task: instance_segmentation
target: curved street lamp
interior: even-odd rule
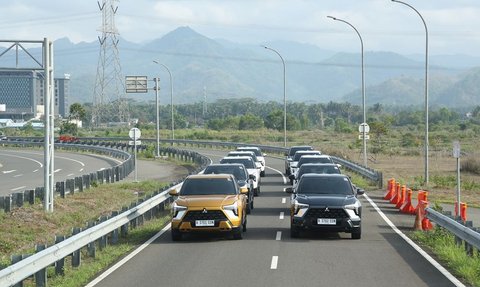
[[[284,99],[284,123],[283,121],[284,129],[284,147],[287,147],[287,135],[286,128],[287,130],[286,124],[287,120],[286,122],[286,67],[285,62],[283,58],[280,53],[276,50],[272,48],[265,46],[261,46],[268,50],[270,50],[276,53],[280,58],[282,62],[283,66],[283,79]]]
[[[170,86],[171,104],[171,133],[172,145],[175,138],[174,131],[174,115],[173,96],[173,84],[172,75],[169,68],[165,65],[155,60],[153,60],[153,62],[164,67],[167,71],[169,74],[170,82]]]
[[[427,186],[429,183],[429,159],[428,161],[429,147],[428,132],[429,128],[428,101],[428,46],[428,29],[425,21],[419,11],[409,4],[401,1],[395,0],[390,0],[393,2],[399,3],[409,7],[417,13],[420,17],[424,25],[425,31],[425,36],[426,34],[425,41],[426,45],[425,46],[425,89],[424,93],[425,101],[425,136],[424,140],[425,156],[424,163],[425,161],[425,180],[424,182]]]
[[[357,34],[360,40],[361,46],[361,57],[362,91],[362,99],[363,119],[363,123],[361,124],[362,130],[361,129],[363,141],[363,163],[366,168],[368,163],[367,160],[367,154],[366,131],[366,116],[365,83],[364,60],[364,49],[363,40],[360,34],[356,28],[350,23],[344,20],[331,16],[327,16],[327,18],[330,18],[336,21],[339,21],[344,23],[350,26]]]

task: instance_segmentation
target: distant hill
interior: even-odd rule
[[[160,103],[169,102],[169,78],[164,68],[154,63],[154,59],[170,67],[174,80],[174,94],[176,103],[189,103],[202,101],[205,93],[208,102],[228,98],[255,98],[261,101],[283,101],[283,67],[278,55],[259,46],[233,43],[225,40],[214,40],[200,34],[188,27],[180,27],[169,33],[144,44],[137,44],[121,39],[119,43],[119,49],[123,74],[149,76],[149,80],[160,76]],[[358,104],[357,97],[361,84],[360,54],[336,53],[305,44],[290,42],[261,43],[280,51],[286,61],[287,100],[294,102],[323,102],[348,100]],[[413,102],[418,99],[417,93],[422,93],[421,83],[424,71],[423,61],[410,58],[390,52],[366,52],[365,57],[365,75],[368,92],[367,104],[373,104],[377,102],[387,103],[412,104],[405,101],[407,94]],[[55,40],[55,74],[59,76],[66,73],[71,75],[71,95],[70,102],[92,102],[99,52],[99,42],[73,44],[67,38]],[[467,71],[463,69],[431,65],[430,70],[433,79],[438,78],[439,82],[432,85],[432,95],[438,95],[438,105],[455,105],[459,103],[448,97],[453,93],[464,95],[469,102],[479,98],[467,96],[471,91],[478,91],[480,82],[456,80],[457,74]],[[154,98],[153,91],[146,94],[128,94],[127,96],[138,101],[147,101]]]

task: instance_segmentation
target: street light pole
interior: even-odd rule
[[[171,72],[169,68],[165,65],[155,60],[153,62],[164,67],[167,71],[169,73],[170,85],[171,104],[171,135],[172,143],[173,145],[173,140],[175,139],[174,128],[174,115],[173,96],[173,81]]]
[[[344,20],[331,16],[326,16],[329,18],[333,19],[333,20],[342,22],[350,26],[357,34],[360,40],[361,46],[361,60],[362,94],[362,100],[363,118],[363,122],[361,126],[362,127],[363,149],[363,163],[366,168],[368,166],[367,155],[366,129],[366,106],[365,83],[364,60],[364,47],[363,40],[358,30],[350,23]]]
[[[160,157],[160,147],[159,124],[159,83],[159,79],[157,76],[155,79],[154,77],[155,82],[155,86],[156,104],[156,156],[157,158]]]
[[[272,48],[265,46],[263,46],[265,49],[270,50],[276,53],[280,58],[282,62],[283,66],[283,79],[284,99],[284,124],[283,122],[284,128],[284,147],[287,147],[287,131],[286,133],[287,128],[286,106],[286,67],[285,62],[283,58],[280,53],[276,50]]]
[[[395,0],[390,0],[393,2],[399,3],[409,7],[417,13],[421,19],[424,25],[425,31],[425,89],[424,93],[425,101],[425,131],[424,146],[425,160],[424,158],[425,166],[425,180],[424,182],[427,186],[429,183],[429,161],[428,157],[429,151],[429,141],[428,137],[429,123],[428,98],[428,45],[429,47],[428,40],[428,29],[425,21],[423,17],[418,10],[409,4],[401,1]]]

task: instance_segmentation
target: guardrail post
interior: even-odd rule
[[[44,191],[44,187],[39,187],[35,188],[35,193],[37,197],[38,198],[42,201],[43,201],[45,192]]]
[[[64,275],[64,272],[65,258],[63,258],[55,262],[55,274],[60,275]],[[65,236],[63,235],[56,235],[55,238],[55,244],[57,244],[65,240]]]
[[[107,235],[100,237],[98,241],[99,241],[99,249],[102,250],[107,247]],[[101,223],[107,220],[109,218],[106,216],[102,216],[99,218],[99,222]]]
[[[78,188],[79,192],[83,192],[83,177],[81,176],[79,176],[75,178],[76,185]]]
[[[35,276],[35,282],[37,287],[46,287],[47,285],[47,272],[46,268],[45,268],[35,273],[34,278]],[[41,244],[37,244],[35,247],[35,250],[37,253],[45,249],[46,249],[46,245]]]
[[[88,254],[90,257],[95,258],[96,256],[96,243],[97,242],[93,241],[88,244],[87,243],[87,248]],[[91,221],[87,223],[87,229],[90,228],[94,227],[96,224],[95,222]]]
[[[67,180],[69,183],[69,191],[71,195],[74,195],[75,193],[75,180],[73,179],[69,179]]]
[[[115,180],[116,182],[120,181],[120,170],[119,166],[115,166],[117,167],[114,167]]]
[[[11,261],[12,265],[19,262],[28,256],[22,255],[11,255]],[[12,286],[14,287],[23,287],[23,281],[19,281],[21,282],[19,282]]]
[[[85,189],[90,189],[90,176],[88,175],[83,175],[83,180],[85,187]]]
[[[463,243],[461,238],[455,235],[455,242],[457,246],[461,246]],[[463,225],[463,222],[460,216],[456,216],[455,219],[455,221]]]
[[[99,184],[103,184],[103,170],[99,171],[97,171],[96,174],[96,179],[98,183]]]
[[[124,238],[128,235],[128,223],[123,225],[122,225],[120,229],[120,236]],[[128,211],[128,207],[122,207],[121,213],[122,211],[122,213]]]
[[[469,243],[465,241],[465,250],[468,256],[472,257],[473,255],[473,246],[469,244]],[[466,227],[471,228],[473,227],[473,221],[466,221],[465,224]]]
[[[130,221],[130,226],[133,230],[134,229],[137,227],[138,223],[138,217],[136,217]],[[130,209],[133,209],[136,205],[136,203],[132,203],[130,206]]]
[[[72,255],[72,267],[79,267],[81,264],[81,251],[80,249],[78,250],[73,252]],[[75,235],[81,232],[82,230],[81,228],[75,227],[74,229],[73,227],[72,235]]]
[[[25,191],[27,195],[28,201],[31,205],[35,204],[35,190],[30,189],[32,190],[27,190]]]
[[[18,207],[22,207],[24,203],[24,193],[22,192],[17,192],[19,193],[14,193],[15,201],[16,206]]]
[[[119,239],[119,233],[118,229],[116,229],[112,231],[110,241],[111,244],[117,244]],[[112,218],[118,215],[120,213],[117,211],[113,211],[111,215],[111,219]]]

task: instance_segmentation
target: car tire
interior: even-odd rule
[[[294,180],[292,179],[290,179],[290,185],[293,185]]]
[[[249,202],[246,207],[246,213],[249,214],[251,213],[251,207]]]
[[[352,230],[351,237],[353,239],[361,239],[361,227],[357,227],[359,228],[355,228]]]
[[[265,177],[265,171],[261,171],[260,175],[261,177]]]
[[[252,197],[249,203],[250,207],[250,210],[253,210],[254,208],[254,198],[252,194]]]
[[[245,220],[243,224],[242,225],[242,232],[246,232],[247,230],[247,220],[245,217]]]
[[[241,240],[243,238],[242,229],[240,227],[237,229],[233,230],[233,239],[237,240]]]
[[[172,241],[180,241],[182,238],[182,234],[179,230],[173,229],[171,229],[171,235]]]
[[[300,236],[300,232],[298,228],[296,228],[292,227],[290,230],[290,237],[293,238],[299,238]]]

